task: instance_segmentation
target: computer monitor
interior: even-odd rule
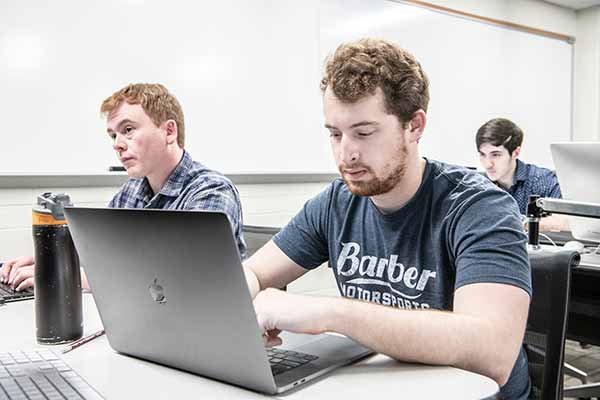
[[[551,150],[555,168],[562,192],[563,199],[581,202],[600,204],[600,142],[563,142],[551,144]],[[574,239],[600,242],[600,219],[569,216],[569,225]]]

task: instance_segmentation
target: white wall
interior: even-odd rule
[[[574,89],[575,95],[574,100],[574,140],[600,140],[600,7],[593,7],[577,12],[577,39],[575,51]]]
[[[600,13],[599,8],[578,12],[538,1],[529,0],[428,0],[435,4],[489,17],[509,21],[559,33],[576,36],[575,97],[575,138],[599,139],[600,112]],[[0,189],[0,260],[6,258],[31,252],[30,210],[36,195],[44,191],[61,189],[70,193],[78,204],[105,205],[116,188],[112,187],[94,188],[39,188],[28,189]],[[319,191],[325,184],[272,185],[240,185],[239,189],[241,194],[246,223],[261,225],[282,225],[300,208],[304,201]],[[330,272],[325,270],[312,275],[313,279],[304,289],[321,289],[325,287],[331,287]],[[325,140],[322,146],[329,146]]]
[[[425,135],[420,142],[420,153],[426,157],[460,165],[478,167],[479,162],[474,142],[475,133],[484,122],[501,116],[515,121],[525,132],[525,142],[522,157],[529,162],[547,167],[553,168],[550,143],[571,140],[572,101],[573,45],[565,41],[447,14],[400,2],[363,0],[325,0],[321,7],[321,25],[320,44],[322,59],[341,43],[367,36],[380,37],[395,41],[416,56],[430,80],[430,101]]]
[[[106,187],[58,187],[10,188],[0,189],[0,261],[33,253],[31,222],[31,211],[38,195],[44,192],[67,192],[77,206],[104,207],[120,187],[116,186]],[[280,227],[286,224],[290,218],[296,214],[307,200],[324,189],[327,183],[273,184],[237,184],[242,204],[245,224]],[[337,291],[332,272],[322,266],[291,285],[289,291],[316,294],[335,294]]]
[[[600,140],[600,7],[593,7],[577,11],[536,0],[428,0],[438,5],[484,16],[499,19],[553,32],[572,36],[576,38],[574,49],[575,55],[574,78],[573,118],[573,140]]]
[[[24,254],[32,253],[31,228],[31,211],[36,201],[36,196],[44,192],[67,192],[77,206],[104,207],[119,188],[118,186],[108,187],[38,187],[34,188],[0,189],[0,261]],[[307,200],[324,189],[327,183],[272,184],[243,184],[237,185],[240,194],[243,210],[245,224],[280,227],[286,224],[292,216],[296,214]]]
[[[319,103],[318,82],[320,73],[319,40],[319,0],[293,1],[256,0],[249,2],[230,0],[207,2],[171,1],[167,7],[161,2],[111,0],[92,6],[76,1],[61,1],[48,8],[39,0],[22,5],[18,0],[0,2],[0,83],[4,96],[0,96],[0,108],[11,118],[5,118],[4,132],[20,132],[11,136],[14,147],[29,148],[27,152],[4,152],[0,157],[0,172],[81,172],[98,173],[117,161],[111,153],[96,150],[109,142],[97,110],[99,100],[107,96],[107,88],[116,88],[132,81],[160,81],[178,96],[186,112],[187,148],[211,167],[226,172],[333,172],[334,166],[321,143],[324,133]],[[576,33],[576,12],[533,0],[436,1],[450,7],[564,33]],[[450,44],[439,43],[438,49],[453,50],[466,61],[479,52],[453,38]],[[140,29],[128,19],[134,14],[148,26],[159,26],[164,19],[178,20],[168,29]],[[427,43],[439,24],[415,23],[417,35]],[[392,3],[381,0],[358,0],[364,7],[376,9]],[[465,124],[461,114],[447,111],[446,125]],[[158,48],[170,50],[158,62],[151,56]],[[478,123],[465,129],[467,137],[480,125],[477,113],[470,114]],[[531,120],[505,111],[500,112],[524,124]],[[470,165],[474,162],[461,156],[447,161]],[[534,124],[530,132],[548,132],[548,128]],[[458,90],[460,100],[467,102],[473,97]],[[439,96],[432,96],[431,106],[445,102]],[[523,87],[511,77],[506,87]],[[500,92],[484,81],[482,85],[493,93]],[[436,83],[431,91],[452,88]],[[105,20],[120,29],[104,29]],[[460,65],[449,63],[454,66],[440,69],[449,73]],[[372,21],[372,26],[380,25],[384,16]],[[65,123],[64,110],[69,110],[69,123]],[[447,143],[463,149],[461,141]],[[282,126],[287,135],[284,141],[280,140]],[[234,133],[237,146],[228,145]],[[490,44],[482,49],[497,49],[498,45]],[[402,27],[408,25],[397,21],[393,26]],[[478,57],[496,64],[491,57]],[[66,143],[78,151],[67,151]],[[346,8],[351,11],[357,8],[350,4]],[[533,162],[545,163],[531,156]],[[562,95],[545,99],[562,99]],[[505,72],[519,69],[507,67]],[[516,100],[502,104],[518,104]],[[559,125],[552,128],[566,131]],[[54,140],[47,140],[50,131]],[[527,83],[537,80],[524,78]],[[453,151],[455,158],[461,151]]]

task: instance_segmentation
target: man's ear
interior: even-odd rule
[[[418,143],[422,136],[423,135],[427,120],[426,113],[421,109],[420,109],[413,113],[412,119],[408,122],[406,131],[407,139],[409,143]]]
[[[166,135],[166,143],[168,144],[177,143],[178,131],[177,127],[177,123],[173,120],[168,120],[164,123]]]
[[[519,157],[521,149],[521,146],[517,146],[519,147],[516,147],[511,156],[512,159],[515,159]]]

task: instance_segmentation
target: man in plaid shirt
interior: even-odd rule
[[[509,193],[515,200],[521,214],[526,215],[529,196],[534,195],[551,198],[562,198],[560,187],[556,174],[551,170],[531,164],[525,163],[518,159],[523,139],[523,131],[513,122],[504,118],[494,118],[480,127],[476,135],[476,144],[481,163],[489,179],[493,181],[496,185]],[[559,214],[541,218],[540,227],[541,231],[562,230],[569,230],[567,219]]]
[[[113,147],[130,178],[109,203],[107,207],[120,208],[138,208],[184,210],[202,210],[219,211],[226,214],[231,224],[241,257],[245,257],[246,247],[242,235],[242,212],[238,192],[229,179],[193,160],[188,152],[184,150],[185,128],[183,114],[179,101],[161,84],[130,84],[111,95],[102,103],[101,112],[107,117],[107,132],[113,141]],[[32,256],[5,262],[0,272],[0,280],[18,290],[22,290],[33,285],[34,260]],[[89,288],[84,274],[82,274],[82,287]]]

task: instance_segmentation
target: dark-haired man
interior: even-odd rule
[[[562,198],[559,183],[555,173],[548,169],[531,164],[525,163],[518,159],[521,149],[523,138],[523,131],[513,122],[503,117],[490,120],[480,127],[476,135],[476,144],[479,154],[480,162],[488,178],[510,194],[516,201],[522,215],[526,215],[529,196],[534,195],[552,198]],[[544,231],[559,230],[569,230],[567,219],[559,214],[541,218],[540,229]]]
[[[242,212],[238,191],[228,178],[194,160],[184,148],[185,129],[183,111],[178,101],[163,85],[141,83],[127,85],[103,101],[100,111],[107,117],[107,132],[112,141],[112,146],[130,178],[107,205],[114,208],[140,208],[221,211],[227,215],[237,241],[239,252],[243,256],[246,250],[242,235]],[[0,281],[7,283],[18,291],[33,286],[34,258],[30,256],[7,261],[0,269]],[[89,288],[84,274],[82,274],[82,287]]]
[[[530,392],[527,360],[522,345],[531,291],[530,271],[525,237],[514,200],[484,177],[468,170],[420,157],[417,144],[424,133],[429,94],[427,77],[414,57],[393,43],[380,40],[364,39],[340,46],[328,61],[322,83],[324,116],[335,161],[342,177],[306,204],[288,225],[244,264],[258,319],[268,344],[278,344],[280,330],[313,334],[329,331],[341,333],[374,350],[400,360],[456,366],[491,377],[501,386],[501,393],[504,399],[526,399]],[[325,262],[330,263],[342,297],[303,296],[276,290]]]

